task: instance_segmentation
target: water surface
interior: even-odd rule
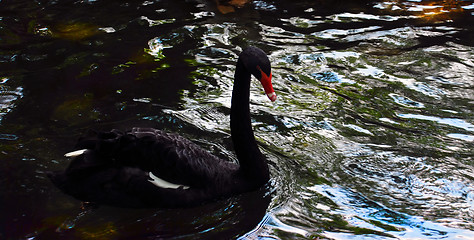
[[[218,4],[214,1],[81,1],[0,1],[0,146],[1,196],[0,239],[368,239],[474,239],[474,120],[474,54],[474,1],[256,1],[231,5]],[[251,109],[254,129],[261,148],[270,162],[272,179],[261,191],[244,194],[191,209],[124,209],[102,206],[98,208],[82,207],[81,202],[59,192],[46,178],[45,171],[64,169],[70,161],[62,155],[71,150],[75,140],[89,129],[106,130],[114,128],[125,130],[135,126],[154,127],[182,134],[218,155],[234,161],[229,126],[230,100],[235,63],[241,50],[250,45],[258,46],[268,53],[273,67],[273,84],[279,99],[274,104],[268,100],[257,82],[252,84]]]

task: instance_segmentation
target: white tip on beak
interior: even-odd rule
[[[267,93],[268,98],[273,102],[276,100],[277,96],[275,92],[270,92],[272,93]]]

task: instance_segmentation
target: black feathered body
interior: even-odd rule
[[[125,207],[172,207],[197,205],[212,199],[231,195],[246,190],[250,187],[243,178],[244,174],[240,173],[238,165],[216,157],[193,142],[178,135],[151,128],[135,128],[126,134],[116,130],[109,132],[92,132],[79,140],[76,149],[89,149],[83,154],[74,158],[68,168],[63,172],[52,173],[50,176],[54,183],[63,191],[75,197],[84,201],[101,203],[109,205]],[[190,187],[186,189],[182,187],[177,189],[161,188],[156,186],[150,182],[149,172],[169,182]]]

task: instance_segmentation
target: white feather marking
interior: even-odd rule
[[[154,175],[153,175],[150,171],[149,176],[152,180],[148,180],[152,183],[157,186],[162,188],[166,188],[177,189],[181,187],[184,189],[189,189],[190,187],[188,186],[171,183],[160,178]]]
[[[81,149],[83,150],[79,150],[71,152],[65,154],[64,156],[69,158],[72,157],[76,157],[81,155],[85,153],[88,149]]]

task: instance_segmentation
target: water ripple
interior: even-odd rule
[[[411,119],[423,120],[435,122],[463,129],[467,131],[474,132],[474,125],[465,121],[465,120],[453,118],[442,118],[438,117],[421,115],[417,114],[398,114],[396,115],[402,118]]]
[[[5,199],[2,221],[7,222],[7,238],[75,238],[83,236],[110,238],[170,238],[230,239],[235,238],[290,239],[404,239],[473,238],[474,200],[472,150],[474,140],[473,105],[474,54],[472,34],[473,1],[344,1],[343,5],[330,1],[249,1],[18,1],[0,1],[4,15],[0,16],[0,59],[3,67],[0,71],[1,168],[19,170],[5,172],[2,183]],[[194,209],[140,211],[100,207],[81,219],[74,217],[80,203],[61,194],[45,178],[45,172],[65,167],[69,161],[62,158],[63,153],[85,129],[128,129],[132,126],[149,126],[181,133],[221,157],[237,162],[230,139],[229,116],[235,64],[239,53],[248,45],[260,46],[269,56],[272,65],[273,83],[279,100],[270,103],[256,80],[252,82],[250,95],[252,124],[259,146],[269,161],[272,180],[271,203],[255,204],[260,197],[253,196],[241,201],[233,201],[241,196]],[[253,211],[238,210],[245,205],[258,207],[262,214],[255,217]],[[243,216],[254,217],[255,224],[249,228]]]

